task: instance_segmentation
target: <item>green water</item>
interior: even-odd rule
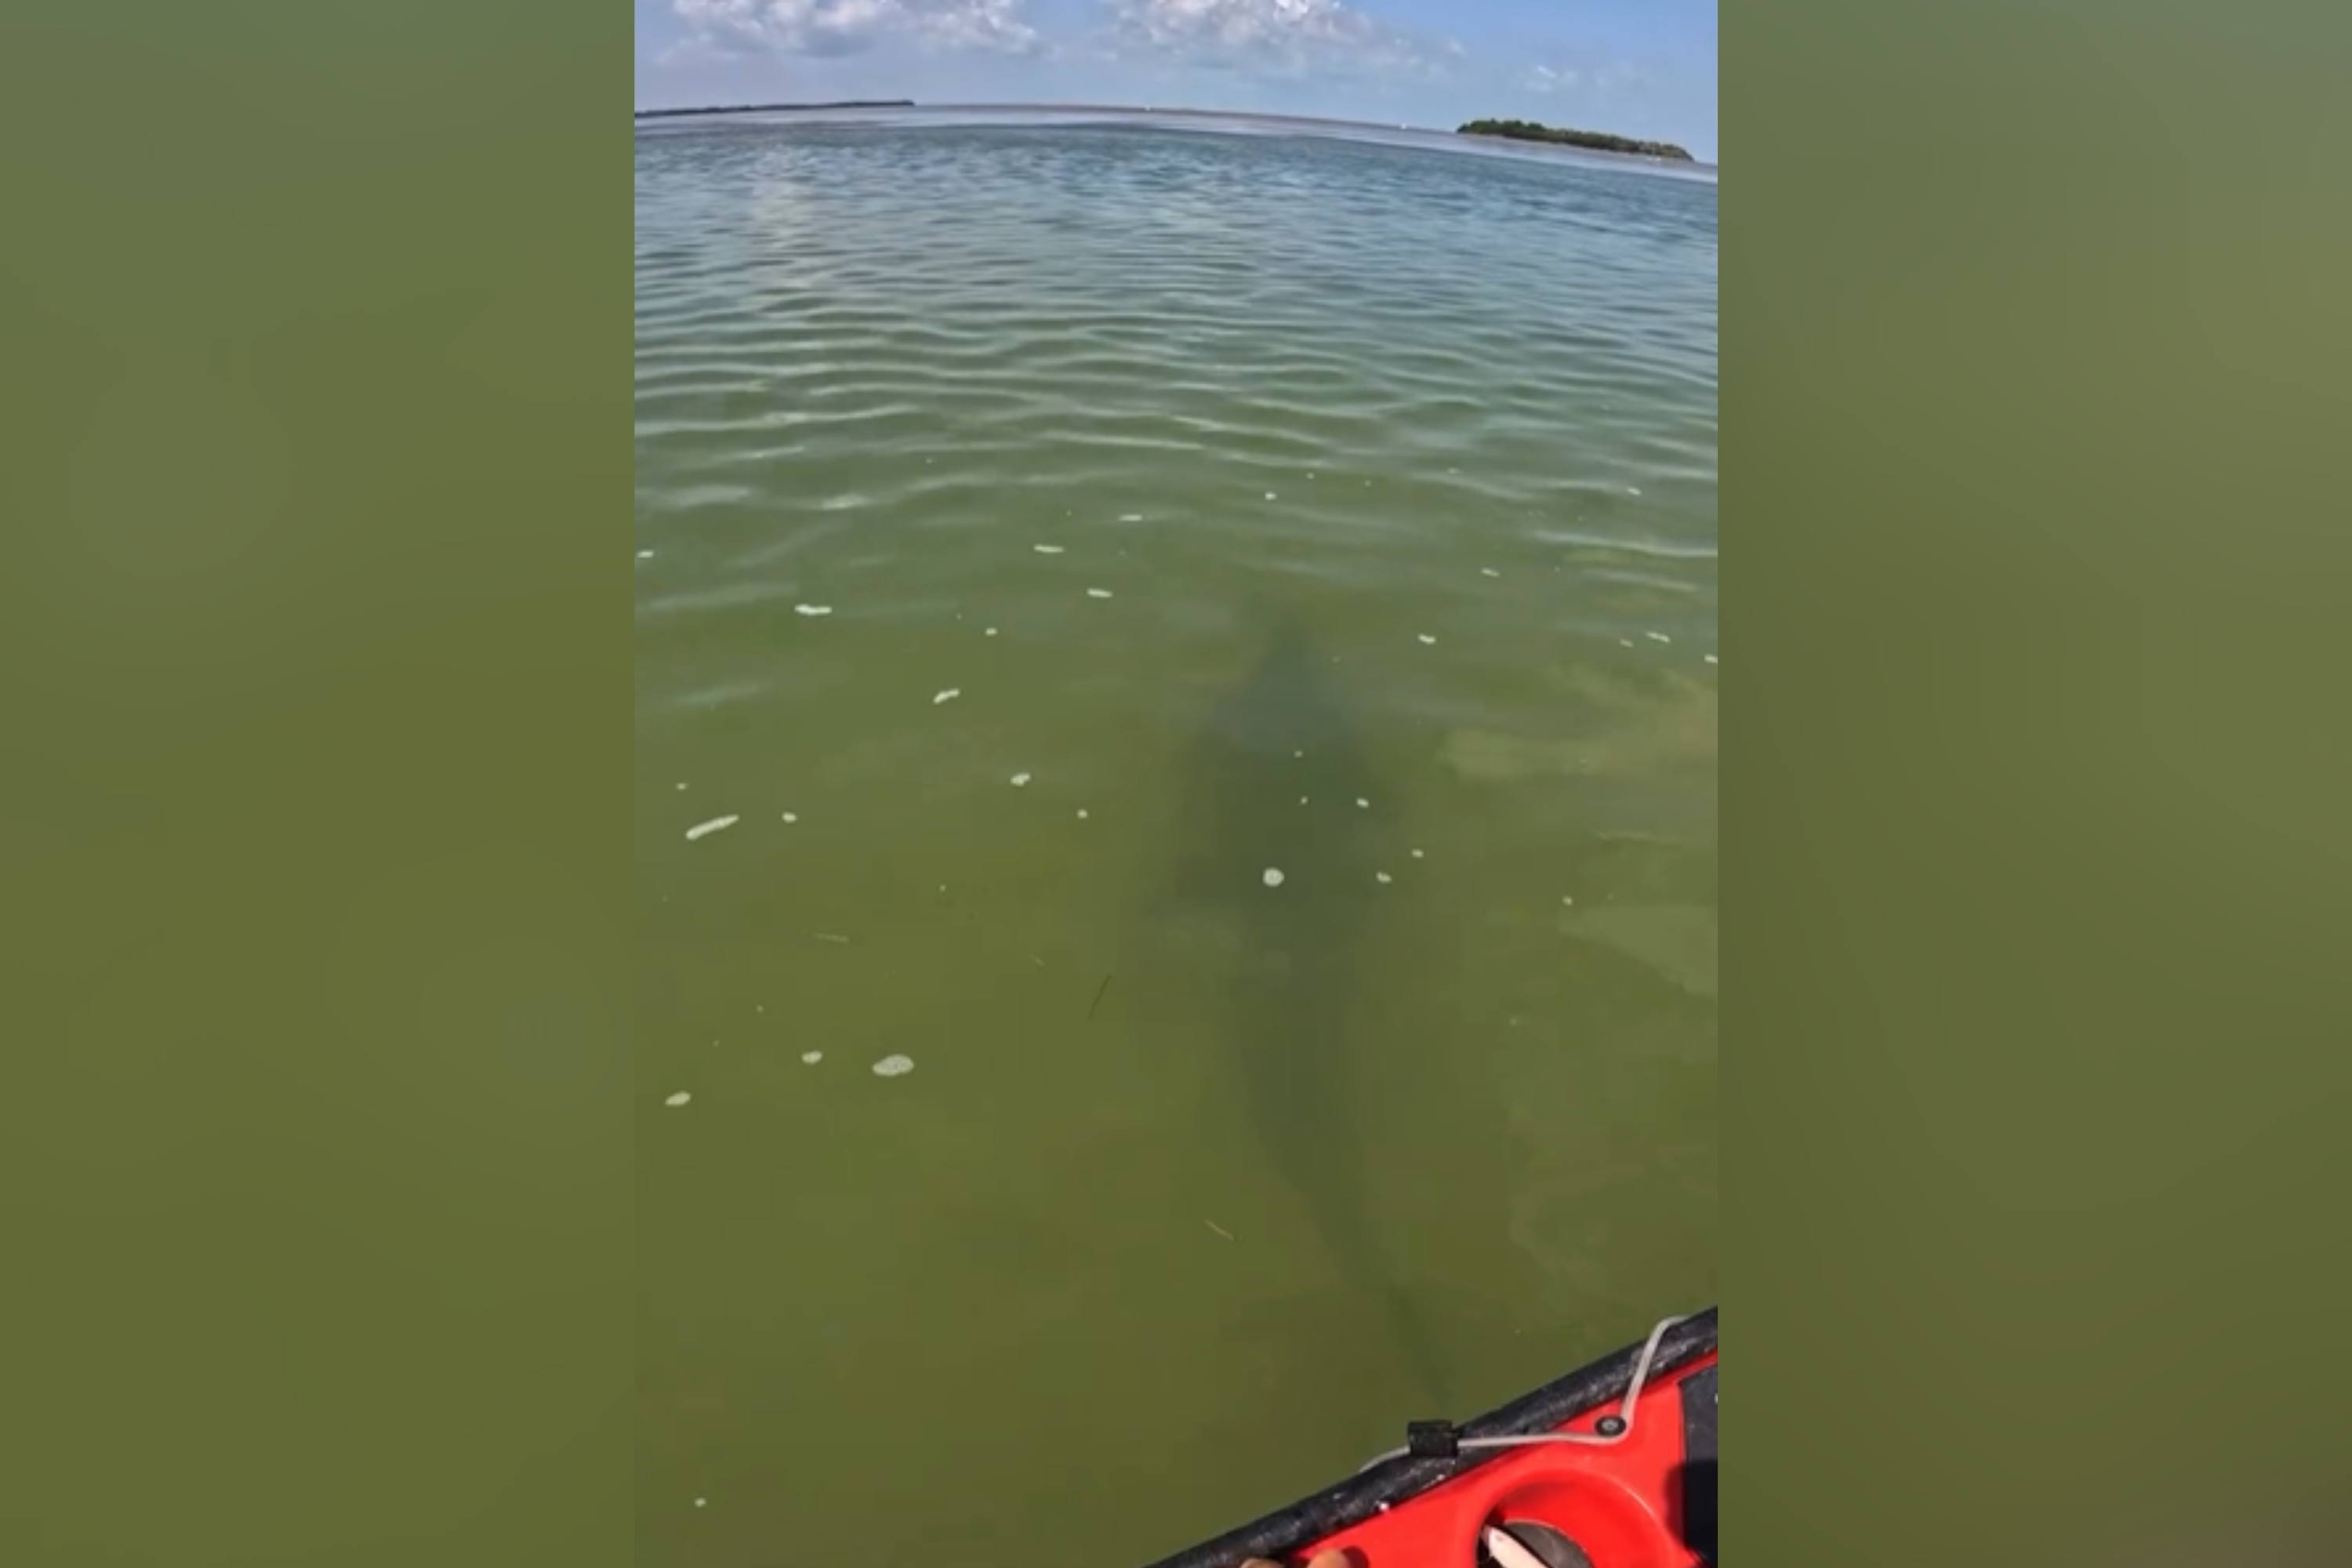
[[[922,123],[888,129],[724,126],[638,133],[635,150],[639,1562],[667,1568],[925,1559],[976,1567],[1140,1563],[1329,1480],[1394,1440],[1407,1416],[1481,1410],[1716,1295],[1717,208],[1715,185],[1537,159],[1304,137]]]

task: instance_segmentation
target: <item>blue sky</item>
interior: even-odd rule
[[[636,106],[646,108],[726,102],[883,98],[934,102],[1087,102],[1297,113],[1445,128],[1478,116],[1517,117],[1677,142],[1710,163],[1717,157],[1717,0],[635,0]]]

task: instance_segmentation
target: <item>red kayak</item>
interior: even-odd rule
[[[1448,1563],[1507,1568],[1716,1568],[1717,1311],[1662,1322],[1643,1343],[1588,1366],[1470,1423],[1415,1422],[1408,1427],[1408,1444],[1348,1479],[1241,1529],[1154,1564],[1152,1568],[1233,1568],[1252,1557],[1302,1564],[1317,1552],[1344,1550],[1357,1568],[1427,1568]]]

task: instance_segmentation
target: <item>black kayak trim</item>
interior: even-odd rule
[[[1151,1563],[1148,1568],[1234,1568],[1252,1557],[1280,1561],[1508,1453],[1510,1449],[1483,1449],[1451,1458],[1397,1458],[1349,1478],[1227,1533]],[[1624,1399],[1638,1369],[1646,1340],[1520,1397],[1461,1426],[1461,1436],[1469,1439],[1524,1436],[1552,1431],[1600,1407]],[[1717,1349],[1718,1309],[1709,1308],[1666,1330],[1649,1376],[1654,1384]],[[1712,1416],[1705,1464],[1713,1468]]]

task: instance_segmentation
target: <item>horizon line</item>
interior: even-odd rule
[[[1461,135],[1459,129],[1251,110],[1193,109],[1176,106],[1068,103],[974,101],[925,103],[913,100],[872,100],[809,103],[757,103],[696,105],[633,109],[636,120],[758,113],[812,113],[913,109],[939,112],[972,111],[1004,112],[1104,113],[1261,121],[1447,137]],[[1693,158],[1687,163],[1644,154],[1536,142],[1513,142],[1506,145],[1633,163],[1667,169],[1717,172],[1717,163]]]

